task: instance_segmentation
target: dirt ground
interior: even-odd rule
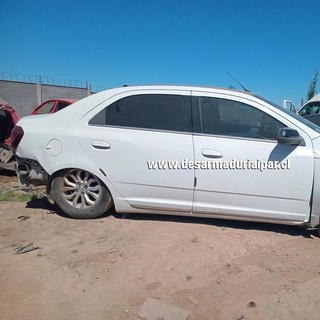
[[[6,320],[33,320],[108,319],[112,320],[139,319],[138,314],[142,304],[148,298],[156,298],[170,305],[191,311],[190,320],[295,319],[320,319],[320,240],[314,231],[308,231],[295,227],[194,218],[147,215],[130,215],[126,217],[113,213],[94,220],[75,220],[66,217],[43,198],[24,202],[1,202],[0,208],[0,318]],[[18,178],[1,175],[0,180],[0,191],[16,187]],[[22,254],[16,254],[18,249],[32,243],[38,249]]]

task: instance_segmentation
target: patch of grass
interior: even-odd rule
[[[32,200],[38,197],[36,195],[32,193],[20,192],[12,191],[14,190],[10,190],[8,191],[0,192],[0,202],[14,201],[17,202],[24,202]]]

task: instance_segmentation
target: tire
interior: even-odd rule
[[[51,187],[54,199],[61,210],[71,217],[79,219],[89,219],[98,217],[110,209],[113,204],[112,198],[109,192],[99,178],[85,170],[77,169],[71,169],[62,172],[53,178]]]

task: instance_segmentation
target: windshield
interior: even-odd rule
[[[257,95],[254,96],[265,102],[273,106],[292,117],[301,122],[305,125],[319,133],[320,133],[320,127],[303,117],[284,108],[275,103],[268,100],[264,98]]]
[[[302,116],[313,114],[318,114],[320,110],[320,101],[314,101],[316,102],[311,102],[307,104],[302,108],[298,111],[298,114]]]

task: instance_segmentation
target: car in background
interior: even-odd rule
[[[251,93],[208,87],[180,86],[142,86],[116,88],[100,92],[79,101],[59,112],[49,115],[22,117],[13,131],[15,137],[13,143],[20,183],[26,187],[38,184],[46,185],[48,194],[65,213],[72,217],[85,219],[99,217],[113,206],[118,213],[146,213],[254,221],[315,227],[320,226],[320,128],[302,117]],[[260,162],[269,167],[261,169]],[[281,168],[273,167],[281,162]]]
[[[320,126],[320,93],[316,95],[311,99],[297,111],[297,115],[298,114],[302,116],[308,120],[314,123],[319,126]]]
[[[46,101],[40,105],[31,112],[31,115],[43,114],[54,113],[63,109],[71,104],[79,100],[73,99],[51,99]]]
[[[9,169],[14,169],[14,165],[12,161],[13,159],[13,154],[11,146],[11,134],[13,129],[15,125],[19,120],[19,116],[14,107],[9,105],[2,100],[0,100],[0,168]]]

